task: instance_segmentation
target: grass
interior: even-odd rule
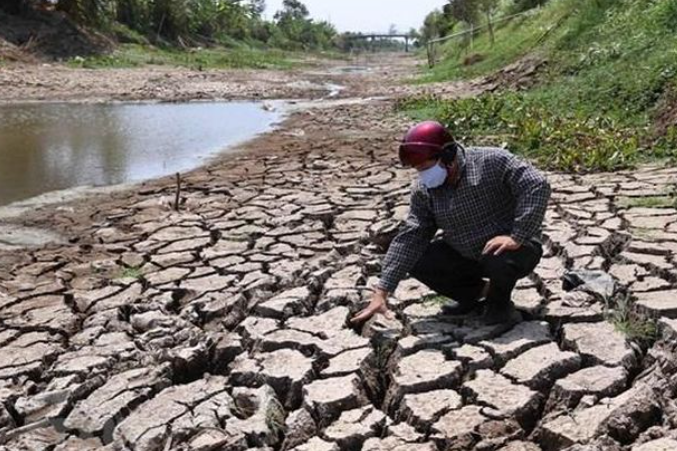
[[[270,49],[266,50],[246,47],[238,48],[230,48],[220,47],[185,50],[174,48],[161,48],[148,45],[136,44],[122,44],[110,54],[87,57],[74,57],[66,63],[71,67],[96,69],[111,68],[124,68],[139,67],[151,65],[187,67],[194,69],[250,68],[257,69],[289,69],[301,65],[300,59],[301,55],[283,51]]]
[[[431,305],[443,305],[449,302],[450,300],[449,298],[441,295],[433,294],[429,294],[431,295],[427,295],[422,298],[423,303]]]
[[[128,279],[126,278],[135,279],[139,279],[142,277],[143,273],[141,268],[140,267],[130,266],[132,267],[127,267],[122,270],[118,278],[119,279]]]
[[[628,168],[639,162],[662,160],[676,157],[677,142],[656,143],[651,141],[647,132],[623,125],[617,121],[603,116],[587,117],[583,115],[560,115],[541,105],[528,103],[523,94],[505,93],[501,94],[486,94],[475,98],[446,100],[424,97],[402,101],[398,106],[400,111],[417,118],[434,117],[449,127],[457,138],[466,144],[503,146],[538,162],[544,168],[569,172],[611,171]]]
[[[677,208],[677,198],[673,196],[651,196],[649,197],[642,197],[636,198],[626,197],[618,199],[617,203],[620,207],[627,208],[639,207],[650,208]]]
[[[268,405],[265,414],[266,424],[274,436],[279,436],[284,433],[286,429],[285,420],[285,411],[281,403],[277,399],[273,398]]]
[[[607,301],[606,316],[607,320],[612,323],[617,331],[622,333],[630,340],[637,342],[644,347],[646,347],[656,340],[658,336],[658,330],[655,321],[643,317],[635,313],[632,308],[632,304],[628,295],[618,297],[615,301],[614,307],[610,308],[609,301]]]
[[[469,40],[461,38],[450,40],[441,47],[438,57],[442,61],[418,81],[423,83],[445,81],[452,79],[466,79],[494,72],[532,51],[537,49],[539,40],[549,28],[561,31],[553,28],[557,25],[560,19],[571,11],[561,2],[554,2],[535,16],[520,16],[498,24],[495,29],[496,40],[493,47],[486,32],[479,34],[474,38],[472,51],[469,46]],[[466,58],[473,56],[480,56],[482,60],[474,64],[465,64]]]
[[[677,161],[677,127],[673,126],[659,133],[654,126],[660,103],[677,90],[677,0],[650,2],[642,0],[551,0],[540,12],[505,24],[496,30],[496,44],[491,46],[486,32],[476,38],[472,54],[481,56],[481,61],[471,65],[464,64],[468,51],[456,40],[443,46],[444,61],[420,79],[421,83],[473,77],[490,73],[528,54],[535,53],[548,59],[548,66],[536,87],[519,93],[503,92],[483,95],[478,98],[446,101],[428,97],[411,100],[400,105],[401,110],[416,118],[433,117],[447,124],[458,137],[472,144],[506,145],[513,151],[534,159],[547,168],[571,172],[612,171],[631,167],[645,161]]]

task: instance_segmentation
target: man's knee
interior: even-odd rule
[[[438,269],[443,253],[447,251],[443,242],[438,240],[430,243],[423,255],[414,266],[414,268],[410,271],[410,275],[416,279],[420,280],[428,275]]]
[[[481,263],[486,277],[488,277],[492,282],[500,284],[508,284],[513,283],[520,278],[519,269],[515,263],[508,254],[503,254],[499,255],[484,255],[481,260]]]

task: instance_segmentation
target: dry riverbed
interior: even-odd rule
[[[443,317],[426,288],[411,280],[403,282],[390,301],[398,319],[376,318],[360,328],[350,328],[346,319],[367,301],[384,251],[406,211],[410,173],[395,167],[395,144],[409,121],[394,114],[392,100],[363,101],[366,97],[404,95],[415,89],[395,82],[412,70],[410,61],[391,67],[383,63],[367,74],[317,75],[318,85],[329,81],[346,86],[335,103],[320,103],[293,113],[279,130],[263,135],[242,148],[243,152],[184,175],[178,212],[170,208],[176,193],[173,178],[148,182],[127,190],[27,212],[13,221],[57,233],[64,241],[29,249],[0,250],[0,448],[10,450],[291,450],[647,451],[677,449],[675,394],[677,390],[677,289],[677,209],[641,206],[644,198],[667,194],[677,175],[677,169],[646,167],[634,171],[586,176],[549,175],[554,192],[546,221],[547,250],[544,260],[514,294],[525,321],[512,329],[481,326],[475,317],[462,320]],[[567,269],[605,269],[618,279],[621,294],[628,294],[641,315],[658,319],[661,337],[643,348],[630,342],[605,319],[603,301],[584,291],[564,292],[559,278]],[[116,99],[125,94],[122,85],[102,93],[27,91],[30,98]],[[467,95],[473,91],[463,84],[440,87],[450,95]],[[222,99],[230,89],[217,82],[204,91]],[[195,93],[190,83],[177,83],[167,91]],[[20,87],[4,100],[22,98]],[[208,75],[231,80],[225,72]]]

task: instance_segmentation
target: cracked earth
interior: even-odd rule
[[[627,172],[577,176],[549,173],[553,194],[545,225],[546,253],[539,267],[515,289],[514,300],[525,320],[513,328],[482,326],[477,318],[456,319],[443,316],[429,289],[412,280],[403,281],[390,301],[397,318],[375,317],[360,328],[350,328],[347,319],[368,301],[384,251],[406,213],[411,173],[395,167],[394,144],[409,123],[395,114],[390,100],[302,110],[290,115],[281,128],[248,144],[244,152],[184,175],[179,212],[169,208],[176,189],[170,178],[149,182],[125,192],[27,213],[22,223],[51,228],[69,243],[0,252],[0,450],[129,450],[462,451],[664,451],[677,449],[677,211],[674,207],[646,207],[646,199],[671,195],[677,176],[677,168],[646,166]],[[617,293],[609,300],[581,290],[564,291],[560,277],[570,269],[602,269],[617,278]],[[656,340],[631,342],[608,321],[608,310],[624,304],[633,317],[656,320],[659,332]]]

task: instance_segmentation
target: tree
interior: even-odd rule
[[[445,15],[459,21],[464,22],[470,25],[477,25],[479,14],[478,2],[475,0],[450,0],[450,2],[444,6],[443,10]]]
[[[510,10],[515,13],[524,11],[538,7],[544,5],[548,0],[514,0],[514,4]]]
[[[454,18],[449,15],[444,14],[439,8],[429,13],[426,17],[420,32],[420,39],[424,42],[440,37],[445,36],[451,32],[456,22]]]
[[[495,41],[494,37],[493,22],[493,17],[497,10],[499,5],[499,0],[478,0],[478,8],[485,16],[487,21],[487,25],[489,32],[491,44],[493,46]]]
[[[293,43],[292,48],[293,46],[308,47],[314,47],[317,42],[313,33],[314,25],[312,21],[308,18],[309,12],[306,6],[298,0],[284,0],[282,10],[278,11],[274,16],[278,29],[282,33],[274,36],[276,41],[284,47],[289,45],[289,43]]]
[[[308,18],[309,12],[307,8],[303,3],[298,0],[284,0],[282,10],[277,12],[274,17],[277,22],[283,22],[299,20],[304,20]]]
[[[56,9],[64,12],[78,22],[93,25],[99,25],[106,24],[111,18],[111,5],[108,1],[102,0],[59,0],[56,4]]]
[[[249,0],[249,9],[252,15],[253,16],[257,18],[262,16],[263,12],[265,11],[266,5],[265,0]]]

